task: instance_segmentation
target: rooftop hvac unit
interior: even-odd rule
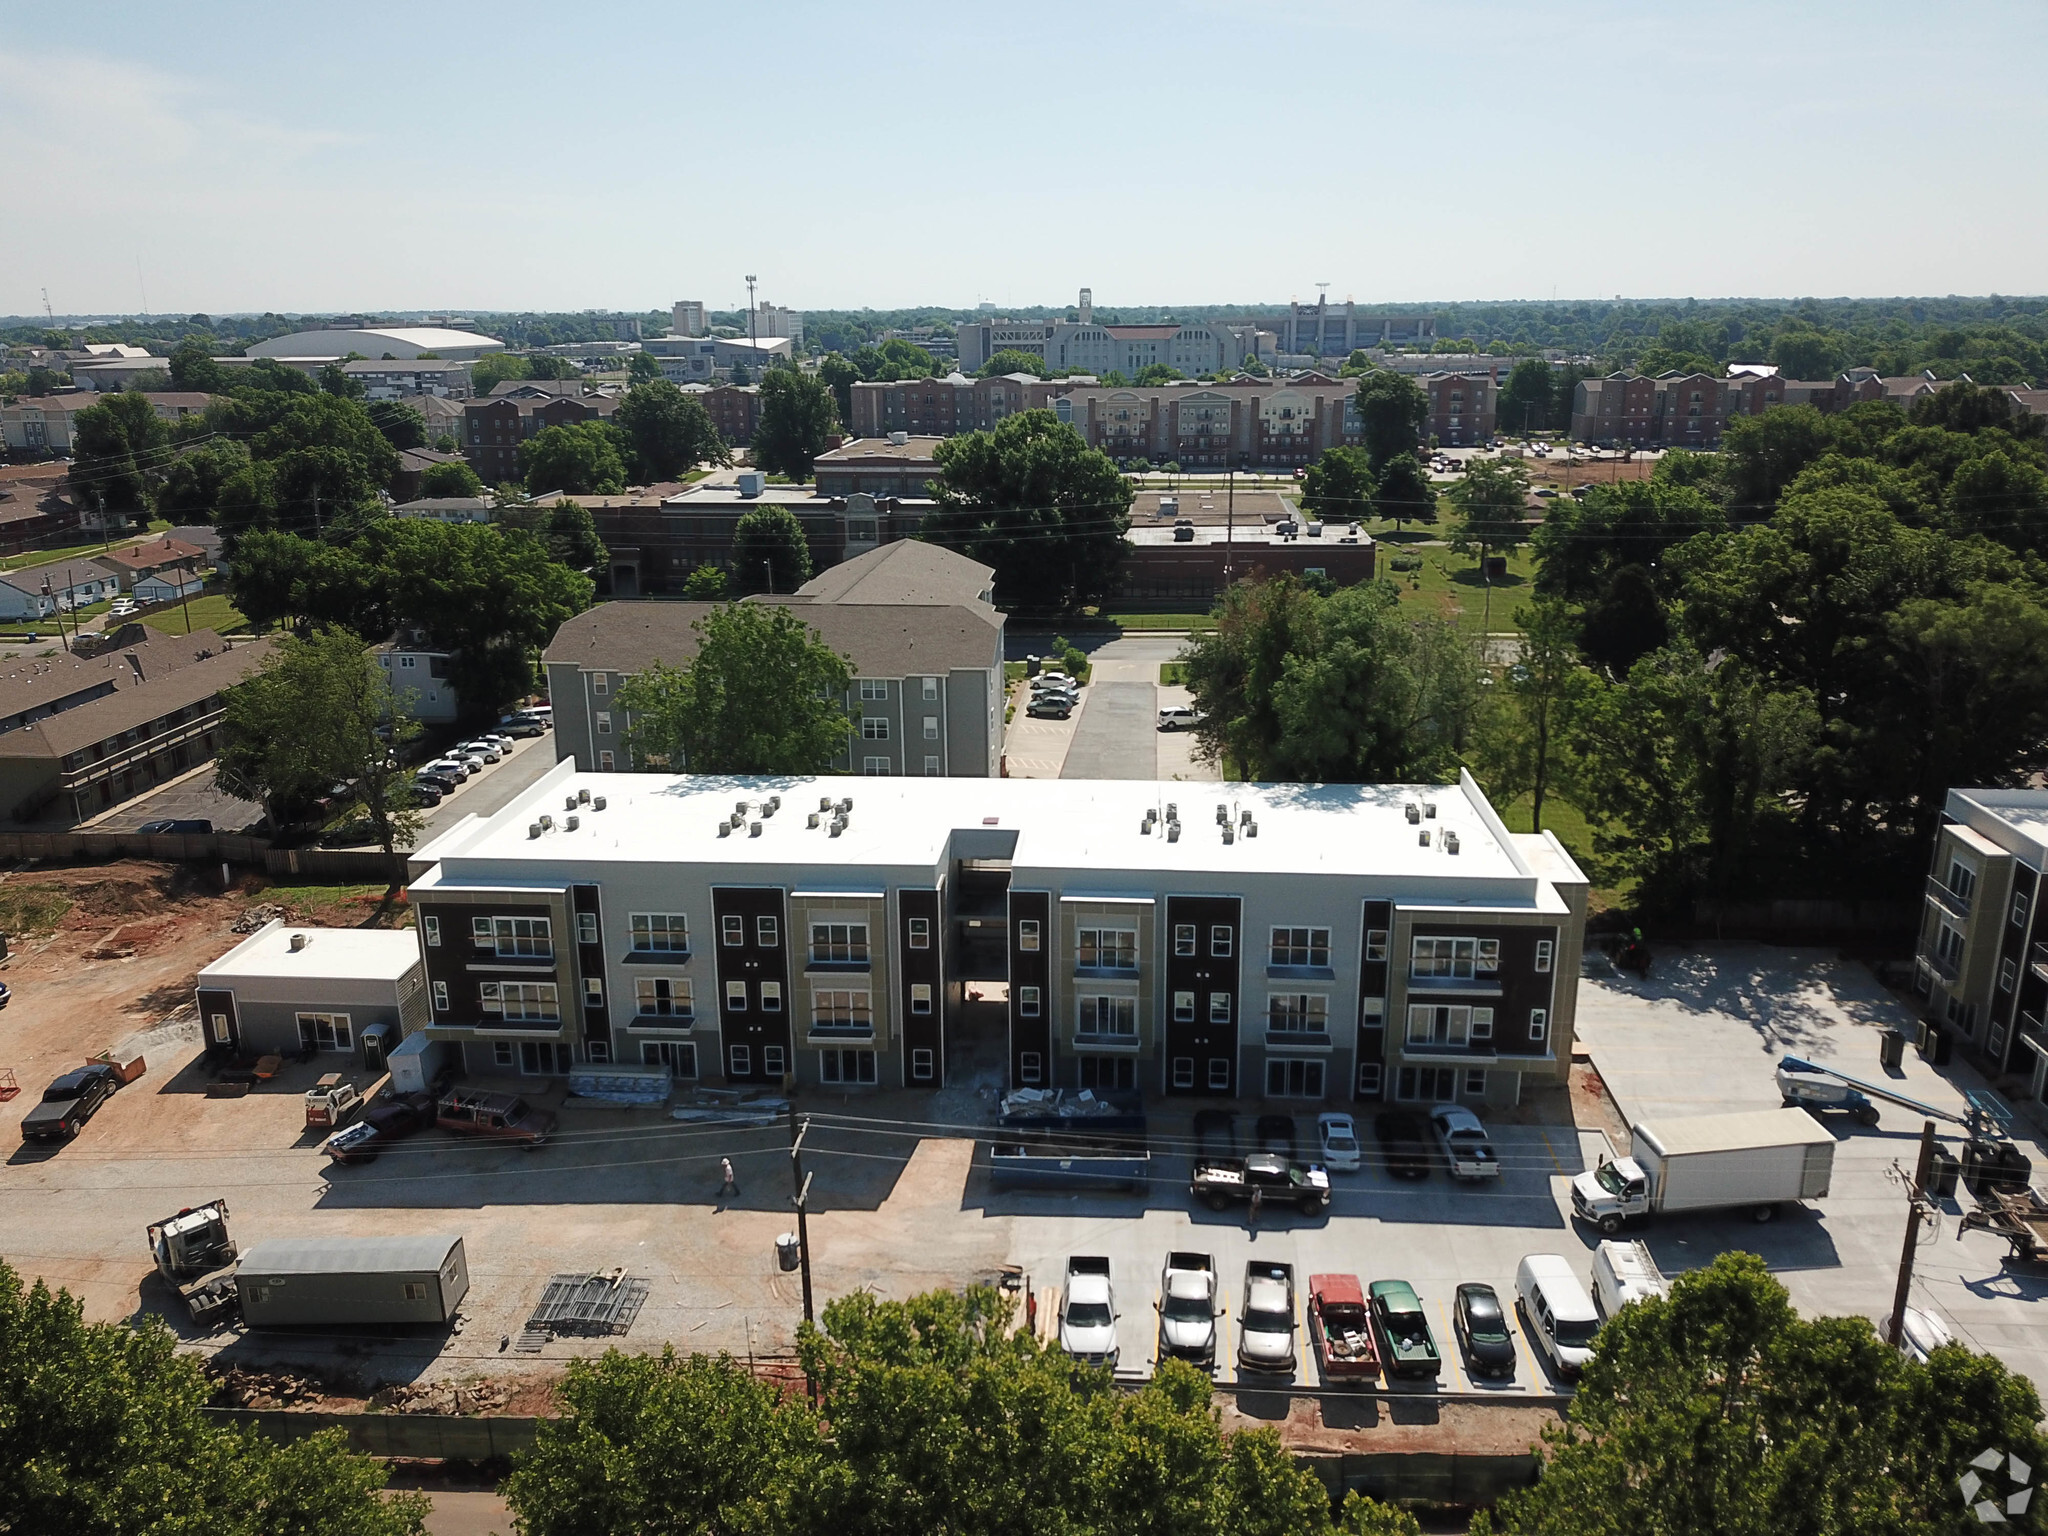
[[[566,831],[571,831],[577,830],[580,824],[580,817],[574,814],[566,816],[564,826]]]
[[[720,838],[725,838],[729,836],[732,829],[732,822],[725,820],[721,820],[718,824],[717,836]]]
[[[588,788],[579,788],[577,796],[579,803],[586,804],[590,804],[592,797]]]
[[[555,824],[552,815],[544,814],[538,818],[539,825],[547,829],[552,830]]]
[[[1407,821],[1411,824],[1419,824],[1421,817],[1420,807],[1413,801],[1406,803],[1405,814]]]
[[[1245,810],[1240,813],[1240,825],[1247,827],[1251,826],[1254,820],[1253,813],[1249,810]]]
[[[807,827],[813,829],[817,828],[820,824],[820,814],[816,812],[808,814],[807,823]]]
[[[579,803],[576,795],[572,793],[565,797],[565,810],[574,810]]]
[[[1142,835],[1149,836],[1152,830],[1153,824],[1152,818],[1148,815],[1141,823],[1140,831]]]
[[[728,825],[735,829],[744,823],[745,819],[744,811],[737,811],[728,818]]]
[[[1258,834],[1258,825],[1255,819],[1247,819],[1244,835],[1248,838],[1255,838]]]
[[[735,814],[743,816],[751,809],[751,805],[749,801],[743,799],[736,802],[735,810]]]
[[[832,838],[840,837],[846,825],[843,820],[836,819],[829,825],[828,834]]]
[[[1166,819],[1170,822],[1178,821],[1177,802],[1168,802],[1166,810]]]
[[[605,809],[607,805],[607,800],[605,796],[600,795],[593,797],[591,803],[593,811],[601,811]]]
[[[1167,839],[1169,843],[1177,843],[1180,833],[1180,824],[1176,821],[1169,821],[1167,828]]]
[[[818,808],[820,812],[828,812],[832,810],[834,806],[834,800],[829,796],[825,796],[820,799]]]
[[[1222,827],[1222,840],[1225,845],[1232,845],[1235,840],[1235,829],[1226,821]]]
[[[743,497],[754,497],[763,494],[766,487],[766,473],[761,471],[747,470],[739,473],[736,478],[738,492]]]
[[[837,807],[838,813],[842,819],[849,815],[853,807],[853,800],[849,797],[840,799]]]
[[[1423,813],[1426,819],[1435,819],[1437,815],[1437,807],[1435,802],[1425,802],[1423,806]]]
[[[762,821],[754,821],[749,824],[749,836],[756,839],[762,835],[763,825]]]
[[[764,809],[765,814],[773,814],[780,809],[783,798],[779,795],[769,797],[765,804]]]
[[[1457,855],[1460,851],[1460,840],[1458,835],[1455,831],[1445,830],[1442,841],[1444,849],[1449,855]]]
[[[543,829],[541,824],[537,821],[529,824],[528,834],[530,839],[537,839],[542,835]]]
[[[1426,829],[1419,832],[1418,840],[1419,846],[1426,847],[1430,846],[1431,838],[1430,832]]]

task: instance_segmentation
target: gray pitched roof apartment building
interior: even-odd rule
[[[846,703],[859,717],[839,772],[930,777],[995,777],[1001,767],[1004,615],[991,604],[993,569],[934,545],[902,540],[830,568],[793,594],[746,599],[780,604],[796,614],[851,665],[855,681]],[[615,702],[621,684],[656,661],[683,666],[697,654],[696,624],[718,604],[653,600],[604,603],[564,623],[543,655],[555,714],[556,754],[587,772],[625,771],[633,767],[627,746],[632,720]]]

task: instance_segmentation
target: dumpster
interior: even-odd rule
[[[1880,1064],[1887,1073],[1901,1070],[1906,1042],[1905,1032],[1895,1028],[1889,1028],[1881,1032],[1880,1043]]]
[[[1938,1142],[1932,1152],[1927,1190],[1928,1197],[1935,1199],[1951,1199],[1955,1197],[1961,1170],[1961,1161]]]

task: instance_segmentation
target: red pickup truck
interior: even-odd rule
[[[1377,1376],[1380,1368],[1361,1283],[1355,1276],[1322,1274],[1310,1276],[1308,1319],[1311,1342],[1325,1379],[1333,1384],[1369,1380]]]

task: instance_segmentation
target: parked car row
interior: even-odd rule
[[[1080,701],[1080,684],[1068,674],[1057,669],[1046,669],[1030,680],[1030,694],[1026,709],[1027,716],[1033,718],[1068,719]]]
[[[322,1150],[337,1164],[367,1163],[398,1142],[433,1124],[454,1134],[509,1142],[529,1149],[543,1145],[553,1136],[557,1121],[553,1113],[536,1108],[519,1095],[457,1087],[437,1095],[425,1093],[387,1093],[370,1102],[359,1117],[327,1139]]]
[[[1474,1112],[1457,1104],[1441,1104],[1424,1114],[1402,1110],[1388,1110],[1375,1117],[1374,1128],[1382,1162],[1394,1178],[1425,1179],[1440,1154],[1456,1179],[1471,1181],[1498,1179],[1502,1167],[1482,1122]],[[1357,1172],[1364,1166],[1364,1152],[1352,1115],[1328,1110],[1316,1116],[1318,1167],[1331,1172]],[[1203,1110],[1193,1118],[1196,1164],[1227,1162],[1239,1156],[1235,1118],[1224,1110]],[[1292,1116],[1268,1113],[1255,1120],[1250,1151],[1292,1161],[1296,1158],[1295,1125]]]
[[[514,748],[517,738],[542,735],[551,723],[551,707],[542,706],[505,715],[495,730],[458,745],[418,770],[413,778],[414,790],[424,805],[433,806],[468,779],[503,760]]]

